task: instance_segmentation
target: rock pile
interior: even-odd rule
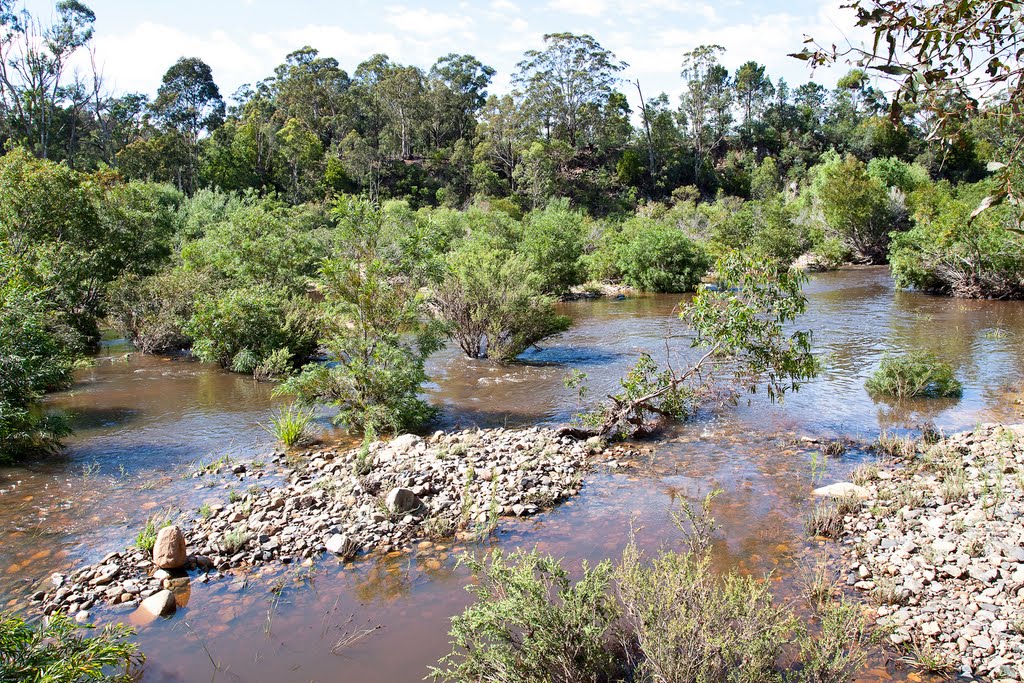
[[[439,538],[456,535],[465,540],[489,533],[500,516],[530,516],[579,492],[589,455],[602,449],[597,442],[582,443],[549,429],[535,428],[523,430],[474,430],[448,434],[439,432],[427,439],[409,435],[343,452],[326,449],[288,460],[277,458],[285,480],[276,486],[253,486],[228,502],[204,505],[184,529],[169,527],[160,530],[152,555],[134,548],[107,556],[101,563],[53,579],[52,585],[34,596],[47,614],[63,610],[87,621],[89,608],[100,602],[135,606],[144,600],[148,610],[165,614],[173,603],[163,591],[173,591],[177,580],[170,572],[188,570],[225,572],[232,569],[272,562],[290,563],[315,558],[327,551],[347,560],[361,553],[394,551],[419,538]]]
[[[947,665],[966,677],[1024,680],[1024,426],[983,425],[972,432],[955,435],[930,446],[919,445],[917,456],[862,476],[869,496],[858,512],[846,517],[843,546],[850,559],[848,581],[877,605],[877,624],[888,630],[891,642],[933,666]]]

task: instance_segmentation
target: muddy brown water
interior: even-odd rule
[[[800,324],[815,331],[815,347],[828,361],[825,373],[777,406],[758,395],[734,408],[709,410],[646,444],[631,468],[595,468],[579,497],[532,520],[503,520],[489,546],[536,548],[565,558],[572,567],[619,555],[632,532],[644,549],[678,545],[671,515],[681,499],[696,501],[716,487],[725,491],[716,501],[715,516],[722,527],[715,548],[716,566],[770,574],[781,600],[794,600],[801,572],[818,550],[803,538],[801,520],[812,485],[811,451],[797,442],[800,436],[874,438],[881,429],[908,430],[927,421],[949,432],[985,421],[1019,421],[1018,389],[1024,374],[1024,303],[963,301],[895,291],[886,269],[863,268],[813,276],[806,288],[811,308]],[[261,426],[275,402],[269,387],[189,361],[138,356],[117,341],[105,344],[94,366],[82,372],[73,390],[51,397],[50,407],[70,412],[76,432],[63,456],[0,472],[0,603],[18,609],[43,578],[128,545],[152,511],[170,507],[192,511],[204,501],[227,499],[229,479],[209,488],[186,476],[193,466],[224,456],[249,456],[273,449]],[[141,627],[137,638],[147,655],[144,681],[418,681],[447,649],[449,620],[469,603],[467,572],[455,563],[464,546],[448,545],[345,565],[325,556],[312,568],[267,568],[246,577],[192,585],[188,603],[174,618]],[[562,380],[571,369],[589,373],[593,396],[603,396],[643,350],[662,356],[667,335],[685,347],[683,331],[672,315],[680,297],[659,295],[567,303],[562,307],[576,322],[570,331],[525,354],[522,363],[503,367],[464,359],[453,349],[430,359],[428,396],[441,412],[434,428],[513,426],[566,421],[579,407]],[[917,401],[899,409],[871,400],[862,386],[884,351],[930,348],[955,366],[966,390],[961,400]],[[856,449],[830,460],[821,482],[840,480],[869,455]],[[874,657],[861,679],[905,678],[907,674],[881,655]],[[100,611],[100,620],[127,619],[128,613]],[[324,416],[321,422],[329,438],[342,438]],[[270,588],[285,586],[276,600]]]

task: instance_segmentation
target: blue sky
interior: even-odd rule
[[[226,98],[240,85],[267,77],[288,52],[308,44],[337,59],[350,74],[358,63],[373,53],[384,52],[397,62],[429,67],[437,57],[451,52],[470,53],[498,70],[491,92],[507,92],[511,75],[525,50],[542,47],[544,33],[563,31],[588,33],[630,65],[623,77],[641,82],[646,97],[667,91],[675,102],[681,87],[679,72],[682,53],[700,44],[718,43],[728,49],[721,61],[732,69],[750,58],[767,65],[772,78],[784,77],[793,85],[813,78],[804,63],[785,56],[800,49],[806,33],[828,44],[854,37],[851,17],[839,8],[839,0],[798,0],[749,3],[695,0],[510,0],[405,2],[318,2],[311,0],[179,0],[172,2],[137,0],[85,0],[97,15],[96,50],[107,80],[117,91],[155,92],[164,71],[180,56],[198,56],[209,63]],[[34,14],[49,15],[53,2],[31,0],[25,3]],[[844,69],[814,73],[814,80],[830,86]]]

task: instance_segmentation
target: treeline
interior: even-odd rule
[[[703,45],[683,55],[679,93],[643,98],[642,84],[620,80],[626,65],[590,36],[564,33],[546,35],[544,45],[525,53],[513,76],[514,92],[503,96],[488,93],[495,70],[471,55],[446,54],[427,69],[397,63],[380,53],[348,70],[309,46],[293,52],[265,80],[239,89],[227,104],[208,65],[198,58],[183,58],[168,69],[153,100],[142,94],[108,94],[100,71],[69,73],[68,62],[91,49],[95,16],[82,2],[62,0],[52,26],[10,9],[10,0],[1,0],[0,142],[26,147],[39,157],[62,161],[74,169],[116,168],[125,178],[170,183],[189,194],[201,188],[274,193],[292,203],[322,200],[339,192],[408,200],[413,205],[465,206],[476,197],[508,197],[522,209],[537,208],[560,196],[596,215],[632,209],[643,200],[666,200],[677,187],[695,187],[705,199],[720,192],[748,199],[753,175],[764,158],[774,158],[780,183],[800,182],[827,150],[863,160],[892,157],[922,165],[933,179],[978,181],[1006,143],[1007,132],[979,126],[965,128],[955,140],[932,136],[935,123],[908,105],[897,122],[888,117],[889,103],[861,69],[850,72],[831,90],[812,82],[795,86],[769,76],[763,65],[748,61],[733,73],[720,64],[722,47]],[[632,111],[622,90],[640,92],[639,112]]]

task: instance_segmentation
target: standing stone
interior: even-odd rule
[[[818,497],[839,498],[852,497],[861,500],[869,499],[871,495],[867,489],[848,482],[841,482],[826,486],[814,490],[813,495]]]
[[[423,504],[421,500],[410,489],[398,487],[393,489],[387,494],[385,502],[388,510],[393,514],[412,512],[420,509]]]
[[[187,557],[185,539],[183,534],[178,526],[168,526],[159,530],[153,551],[153,562],[158,568],[168,570],[179,569],[185,566]]]

